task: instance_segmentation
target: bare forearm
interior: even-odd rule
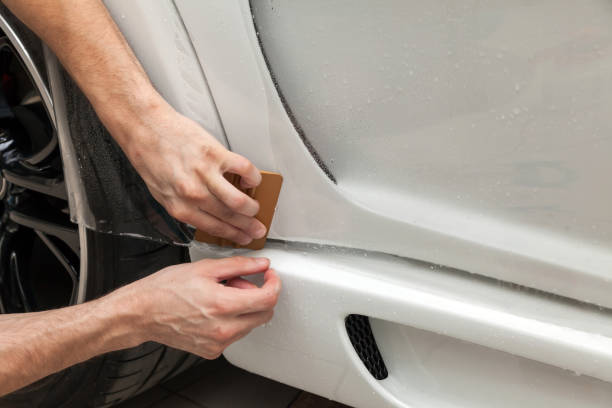
[[[0,315],[0,396],[8,393],[50,374],[103,353],[139,344],[137,325],[138,319],[130,313],[129,300],[120,294],[115,293],[107,297],[91,302],[63,309],[34,313],[10,315]]]
[[[143,69],[112,19],[101,0],[2,0],[14,14],[39,35],[44,42],[49,45],[89,99],[103,122],[122,146],[126,147],[129,130],[123,128],[127,125],[133,126],[138,119],[143,117],[158,105],[167,105],[156,92]]]
[[[154,341],[197,354],[206,358],[216,358],[231,343],[243,337],[252,329],[270,320],[280,292],[280,280],[274,271],[269,268],[269,259],[235,257],[226,259],[202,261],[171,266],[123,287],[96,301],[54,311],[0,316],[0,396],[22,387],[47,375],[102,353],[135,346],[146,341]],[[264,284],[260,287],[240,277],[264,272]]]

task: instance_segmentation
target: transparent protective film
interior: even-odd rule
[[[72,221],[98,232],[126,235],[168,243],[187,244],[192,240],[194,232],[193,228],[174,219],[151,195],[143,181],[129,162],[124,154],[101,123],[86,98],[52,55],[47,50],[46,58],[55,107],[58,135],[61,147]]]

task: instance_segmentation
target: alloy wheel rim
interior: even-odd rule
[[[0,35],[0,273],[0,313],[14,313],[44,310],[76,303],[79,285],[79,258],[80,248],[78,227],[71,222],[58,139],[51,115],[41,96],[49,92],[39,88],[41,81],[35,81],[30,71],[8,37]]]

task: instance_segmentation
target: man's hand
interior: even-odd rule
[[[117,291],[109,299],[115,296],[135,302],[135,307],[141,311],[142,320],[139,325],[143,336],[140,340],[155,341],[211,359],[218,357],[227,346],[248,334],[252,329],[269,321],[273,315],[273,309],[277,301],[280,289],[280,280],[274,271],[269,269],[269,260],[265,258],[254,258],[234,257],[220,260],[204,260],[190,264],[172,266]],[[255,274],[265,272],[264,283],[260,288],[239,276]]]
[[[207,132],[194,122],[178,113],[166,103],[153,87],[143,69],[104,6],[101,0],[1,0],[50,46],[90,101],[99,117],[126,154],[147,185],[153,196],[176,218],[212,234],[245,245],[253,239],[264,237],[266,231],[264,225],[254,218],[258,210],[258,203],[235,188],[222,177],[225,171],[241,175],[244,187],[255,187],[260,181],[259,172],[246,158],[228,151]]]
[[[109,117],[107,125],[148,187],[154,198],[164,206],[172,216],[216,236],[228,239],[246,246],[251,240],[263,237],[266,232],[265,226],[253,217],[259,212],[259,203],[237,189],[222,176],[227,172],[241,175],[241,185],[246,188],[256,187],[261,182],[261,175],[255,166],[247,159],[226,149],[215,138],[193,121],[179,114],[160,98],[156,104],[149,105],[135,118],[128,122],[123,121],[119,124]],[[106,107],[102,107],[103,117],[107,116]]]
[[[135,346],[146,341],[155,341],[211,359],[219,356],[228,345],[246,335],[254,328],[270,320],[280,292],[280,280],[265,258],[252,258],[236,257],[231,259],[208,260],[168,267],[141,280],[123,287],[108,295],[97,300],[62,309],[32,313],[0,315],[0,396],[22,387],[45,376],[103,353]],[[258,287],[239,276],[265,273],[263,286]]]

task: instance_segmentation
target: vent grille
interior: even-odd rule
[[[363,315],[351,314],[345,320],[346,329],[350,340],[359,357],[373,377],[378,380],[382,380],[388,377],[388,372],[373,335],[368,317]]]

